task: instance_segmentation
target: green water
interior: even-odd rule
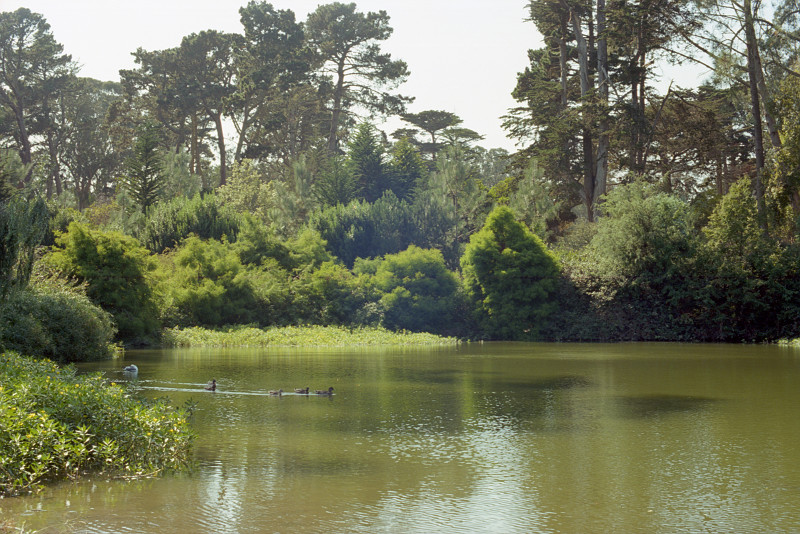
[[[80,369],[104,371],[111,379],[125,380],[121,367],[136,362],[142,396],[168,396],[177,404],[195,400],[196,466],[189,474],[137,481],[95,479],[51,487],[38,496],[0,501],[2,517],[43,532],[495,532],[499,533],[686,532],[800,532],[800,350],[770,346],[649,344],[475,344],[449,348],[337,350],[280,349],[240,350],[176,350],[129,352],[123,361],[103,362]],[[307,387],[313,390],[334,386],[335,396],[267,395],[269,389]],[[218,391],[204,392],[203,385],[215,377]]]

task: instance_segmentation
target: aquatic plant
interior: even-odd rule
[[[90,472],[101,472],[112,476],[129,477],[151,476],[166,470],[180,469],[188,464],[193,434],[188,425],[186,411],[172,407],[164,400],[145,403],[132,397],[123,387],[107,382],[100,374],[77,376],[73,367],[60,367],[48,360],[35,360],[10,351],[0,355],[0,495],[15,495],[39,490],[44,482],[64,478],[75,478]]]
[[[405,331],[394,332],[378,327],[368,327],[350,328],[338,326],[301,326],[273,327],[265,329],[245,325],[227,327],[216,330],[210,330],[198,327],[165,329],[161,343],[169,347],[233,347],[292,346],[359,346],[372,345],[443,345],[456,344],[458,340],[452,337],[443,337],[427,333],[413,333]]]

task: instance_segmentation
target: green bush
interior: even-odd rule
[[[541,240],[522,224],[516,221],[510,208],[499,206],[492,211],[481,230],[472,235],[461,260],[465,289],[474,307],[477,320],[484,336],[494,339],[536,339],[542,327],[554,310],[554,303],[551,298],[556,288],[559,275],[559,268],[554,257],[545,247]]]
[[[126,342],[139,342],[148,341],[158,336],[160,327],[158,312],[150,285],[152,272],[156,267],[155,261],[136,239],[116,232],[104,232],[72,221],[69,226],[68,232],[59,236],[51,252],[43,258],[44,262],[68,276],[73,276],[87,283],[87,297],[113,315],[117,325],[119,337]]]
[[[197,195],[190,199],[179,197],[167,202],[161,202],[151,207],[147,212],[147,217],[143,227],[136,235],[139,240],[148,250],[157,253],[176,246],[184,239],[193,234],[201,238],[221,240],[225,236],[229,242],[236,241],[242,219],[232,208],[225,206],[213,193],[203,196]]]
[[[258,305],[255,294],[244,266],[235,250],[226,243],[211,239],[203,240],[194,235],[183,241],[181,245],[168,259],[164,267],[169,273],[163,277],[165,305],[171,316],[166,319],[168,325],[192,325],[221,326],[226,324],[247,323],[254,321]]]
[[[99,472],[129,476],[151,475],[162,471],[182,468],[188,464],[193,436],[188,425],[186,412],[172,408],[162,401],[146,405],[134,399],[121,387],[107,382],[101,375],[77,376],[71,367],[61,368],[46,360],[36,361],[13,352],[0,353],[0,476],[0,495],[13,495],[38,490],[43,482],[66,478],[74,478],[90,472]]]
[[[74,362],[104,359],[111,356],[110,345],[116,332],[111,315],[92,303],[86,296],[52,288],[31,286],[27,290],[13,292],[0,310],[0,338],[5,348],[33,356],[44,357],[62,362]]]
[[[404,251],[396,254],[386,255],[376,268],[374,279],[376,287],[383,293],[381,303],[385,312],[384,325],[392,329],[400,329],[438,333],[452,333],[456,331],[456,313],[458,298],[459,281],[455,274],[447,269],[441,252],[437,250],[425,250],[413,245]]]

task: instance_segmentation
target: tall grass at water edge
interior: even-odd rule
[[[215,330],[210,330],[198,327],[165,329],[161,343],[168,347],[254,347],[277,346],[328,346],[335,347],[358,346],[400,345],[450,345],[458,343],[458,339],[451,337],[443,337],[428,333],[396,332],[374,327],[352,328],[337,326],[293,326],[262,329],[250,326],[233,326]]]

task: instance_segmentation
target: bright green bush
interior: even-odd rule
[[[166,318],[166,324],[220,326],[225,324],[248,323],[256,319],[255,314],[258,307],[255,294],[244,266],[235,250],[226,243],[211,239],[205,240],[192,236],[183,241],[180,247],[169,257],[166,265],[162,266],[169,273],[163,277],[165,308],[170,310],[170,317]]]
[[[92,303],[86,296],[49,287],[33,287],[12,293],[0,309],[0,340],[7,349],[33,356],[44,357],[62,362],[72,362],[104,359],[111,356],[110,345],[116,332],[111,315]]]
[[[73,276],[87,283],[87,297],[113,315],[117,325],[119,337],[126,342],[143,342],[158,336],[160,328],[158,313],[150,284],[152,271],[157,267],[155,261],[136,239],[116,232],[103,232],[72,221],[67,232],[58,237],[52,250],[42,261],[68,276]]]
[[[327,325],[349,325],[353,326],[376,325],[381,321],[380,311],[375,304],[379,297],[370,284],[367,277],[356,275],[342,265],[330,261],[324,263],[317,269],[303,271],[293,280],[292,287],[293,298],[292,307],[295,314],[295,323]]]
[[[405,251],[388,255],[379,263],[375,272],[374,283],[383,294],[380,301],[385,312],[384,325],[392,329],[404,329],[412,331],[424,331],[436,333],[451,333],[457,330],[455,327],[459,285],[457,276],[446,268],[442,254],[437,250],[425,250],[412,245]]]
[[[186,412],[172,408],[162,401],[147,405],[134,399],[121,387],[107,382],[101,375],[77,376],[71,367],[61,368],[46,360],[36,361],[13,352],[0,353],[0,495],[13,495],[38,490],[43,482],[66,478],[75,478],[90,472],[98,472],[131,476],[148,476],[162,471],[182,468],[188,464],[193,435],[188,425]]]
[[[499,206],[492,211],[481,230],[472,235],[461,260],[465,289],[474,307],[476,318],[484,335],[493,339],[536,339],[538,332],[555,308],[551,298],[556,288],[559,275],[559,268],[554,257],[545,247],[541,240],[522,224],[516,221],[510,208]]]

